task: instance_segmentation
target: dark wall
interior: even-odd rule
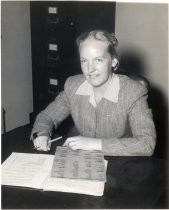
[[[156,147],[154,153],[155,157],[167,159],[168,153],[167,155],[168,149],[168,109],[167,102],[165,99],[163,92],[158,88],[152,85],[144,75],[145,75],[145,71],[149,71],[148,70],[144,63],[145,63],[141,56],[135,52],[133,53],[130,52],[126,53],[128,52],[123,53],[119,56],[120,60],[120,67],[118,70],[120,73],[128,75],[131,77],[137,77],[137,79],[142,79],[146,82],[148,89],[148,103],[149,107],[152,111],[154,121],[156,129],[157,138]]]

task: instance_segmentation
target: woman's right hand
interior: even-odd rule
[[[47,142],[51,139],[47,136],[39,136],[33,140],[33,143],[36,150],[41,151],[49,151],[51,146],[51,145],[52,144]]]

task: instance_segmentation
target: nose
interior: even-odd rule
[[[88,73],[91,73],[95,71],[95,67],[93,63],[94,62],[90,62],[88,65]]]

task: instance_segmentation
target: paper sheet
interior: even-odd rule
[[[104,190],[105,182],[101,181],[88,180],[76,179],[59,178],[53,177],[48,176],[46,180],[44,181],[43,186],[43,190],[46,191],[58,191],[72,193],[77,193],[91,195],[98,196],[102,196],[104,192]],[[104,161],[105,167],[107,170],[107,163],[108,163],[105,159]]]
[[[53,161],[54,157],[53,155],[34,154],[24,153],[12,153],[10,157],[2,164],[2,184],[5,185],[19,186],[37,188],[41,188],[41,184],[46,178],[49,175]]]
[[[102,196],[104,191],[104,182],[95,181],[79,180],[62,178],[48,177],[43,184],[43,190],[46,191],[56,191],[74,193],[87,194],[89,195]]]
[[[100,151],[93,151],[77,150],[73,150],[69,149],[66,147],[57,147],[53,164],[52,169],[51,176],[54,177],[60,178],[79,179],[91,180],[100,181],[106,181],[106,172],[103,153]]]

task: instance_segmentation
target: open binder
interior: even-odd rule
[[[76,193],[92,195],[98,196],[102,196],[104,191],[104,187],[106,179],[106,167],[107,163],[104,159],[104,157],[100,151],[87,151],[79,150],[73,151],[65,147],[57,147],[55,155],[41,154],[19,153],[13,153],[6,159],[2,165],[2,179],[1,181],[2,185],[14,186],[18,186],[32,188],[41,189],[45,191],[56,191]]]

